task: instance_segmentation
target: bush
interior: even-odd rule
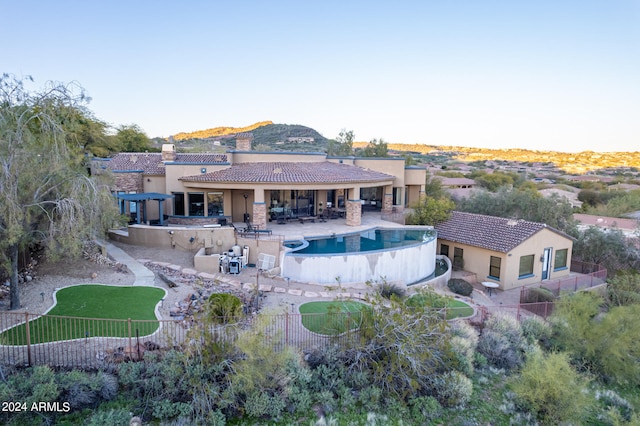
[[[633,405],[631,404],[625,399],[612,390],[607,390],[603,391],[596,391],[596,399],[606,407],[610,411],[616,411],[623,420],[627,422],[631,421],[634,411]]]
[[[430,396],[425,397],[419,397],[409,400],[409,405],[412,417],[416,422],[427,423],[431,422],[438,418],[442,413],[442,407],[436,399]]]
[[[555,300],[555,296],[550,290],[540,287],[537,288],[533,287],[527,289],[526,295],[524,303],[533,303],[548,302],[552,302]]]
[[[469,375],[473,374],[474,367],[474,361],[478,340],[478,335],[475,329],[465,321],[456,321],[451,328],[452,337],[450,341],[452,351],[457,362],[455,366],[456,369],[464,374]]]
[[[527,349],[527,343],[522,333],[520,325],[516,319],[509,315],[493,315],[485,322],[485,326],[478,342],[478,352],[485,356],[489,364],[499,368],[510,370],[518,367],[522,364],[524,351]]]
[[[586,383],[570,364],[566,353],[552,353],[546,356],[541,352],[536,352],[529,357],[524,365],[520,374],[511,380],[511,388],[518,398],[531,412],[535,413],[538,420],[544,424],[555,425],[565,423],[582,424],[583,416],[588,412],[589,398],[585,390]]]
[[[523,318],[520,324],[523,336],[529,344],[540,343],[543,347],[547,347],[552,336],[552,328],[550,324],[543,319],[537,316],[532,316]]]
[[[473,286],[466,281],[462,279],[455,278],[448,281],[447,285],[450,290],[456,294],[464,296],[468,296],[472,294],[473,290]]]
[[[473,385],[470,379],[464,375],[456,371],[451,371],[444,374],[437,376],[433,380],[433,387],[436,394],[436,397],[443,406],[450,407],[463,407],[470,400],[473,393]]]
[[[207,311],[212,322],[215,323],[227,324],[236,321],[242,314],[242,303],[239,298],[234,295],[226,293],[213,293],[209,298],[207,302]]]

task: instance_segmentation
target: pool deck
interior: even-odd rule
[[[347,226],[344,218],[332,219],[328,219],[324,222],[311,222],[305,221],[303,224],[296,220],[292,220],[284,224],[279,224],[275,221],[267,223],[267,229],[271,230],[274,236],[279,235],[283,236],[285,241],[294,240],[299,240],[305,237],[316,236],[329,236],[333,234],[339,235],[342,234],[355,233],[377,227],[386,228],[402,228],[406,226],[381,219],[379,213],[368,212],[362,215],[360,226]],[[234,223],[235,228],[243,228],[247,225],[243,223]]]

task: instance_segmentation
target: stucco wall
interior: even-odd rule
[[[210,228],[161,226],[129,225],[127,234],[110,233],[109,238],[129,244],[149,247],[170,248],[186,251],[192,251],[195,253],[198,249],[207,245],[211,245],[221,248],[220,252],[227,250],[231,247],[236,244],[234,229],[230,227]]]
[[[569,267],[571,263],[572,247],[572,240],[547,229],[543,229],[508,253],[495,252],[490,250],[439,239],[438,244],[438,253],[441,253],[441,244],[449,245],[449,258],[453,261],[455,248],[463,248],[463,270],[475,273],[479,281],[493,281],[499,283],[501,289],[506,290],[540,282],[542,278],[542,264],[539,260],[543,253],[544,249],[549,247],[553,248],[551,259],[551,265],[548,279],[553,280],[570,274]],[[534,255],[533,276],[525,278],[519,278],[520,256]],[[567,268],[560,270],[554,270],[554,263],[555,250],[568,249]],[[501,261],[500,282],[489,276],[490,256],[500,257]]]

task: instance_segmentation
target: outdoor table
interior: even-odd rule
[[[481,282],[482,286],[488,289],[489,296],[493,295],[492,294],[492,290],[499,287],[499,284],[494,282]]]

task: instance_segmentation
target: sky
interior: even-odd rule
[[[306,125],[333,139],[343,129],[354,131],[357,142],[383,138],[385,142],[563,151],[640,151],[640,0],[510,0],[278,1],[193,1],[133,0],[25,1],[0,0],[1,25],[0,72],[33,77],[37,88],[50,81],[78,82],[92,98],[89,108],[97,118],[114,126],[136,124],[151,138],[221,126],[243,127],[259,121]]]

